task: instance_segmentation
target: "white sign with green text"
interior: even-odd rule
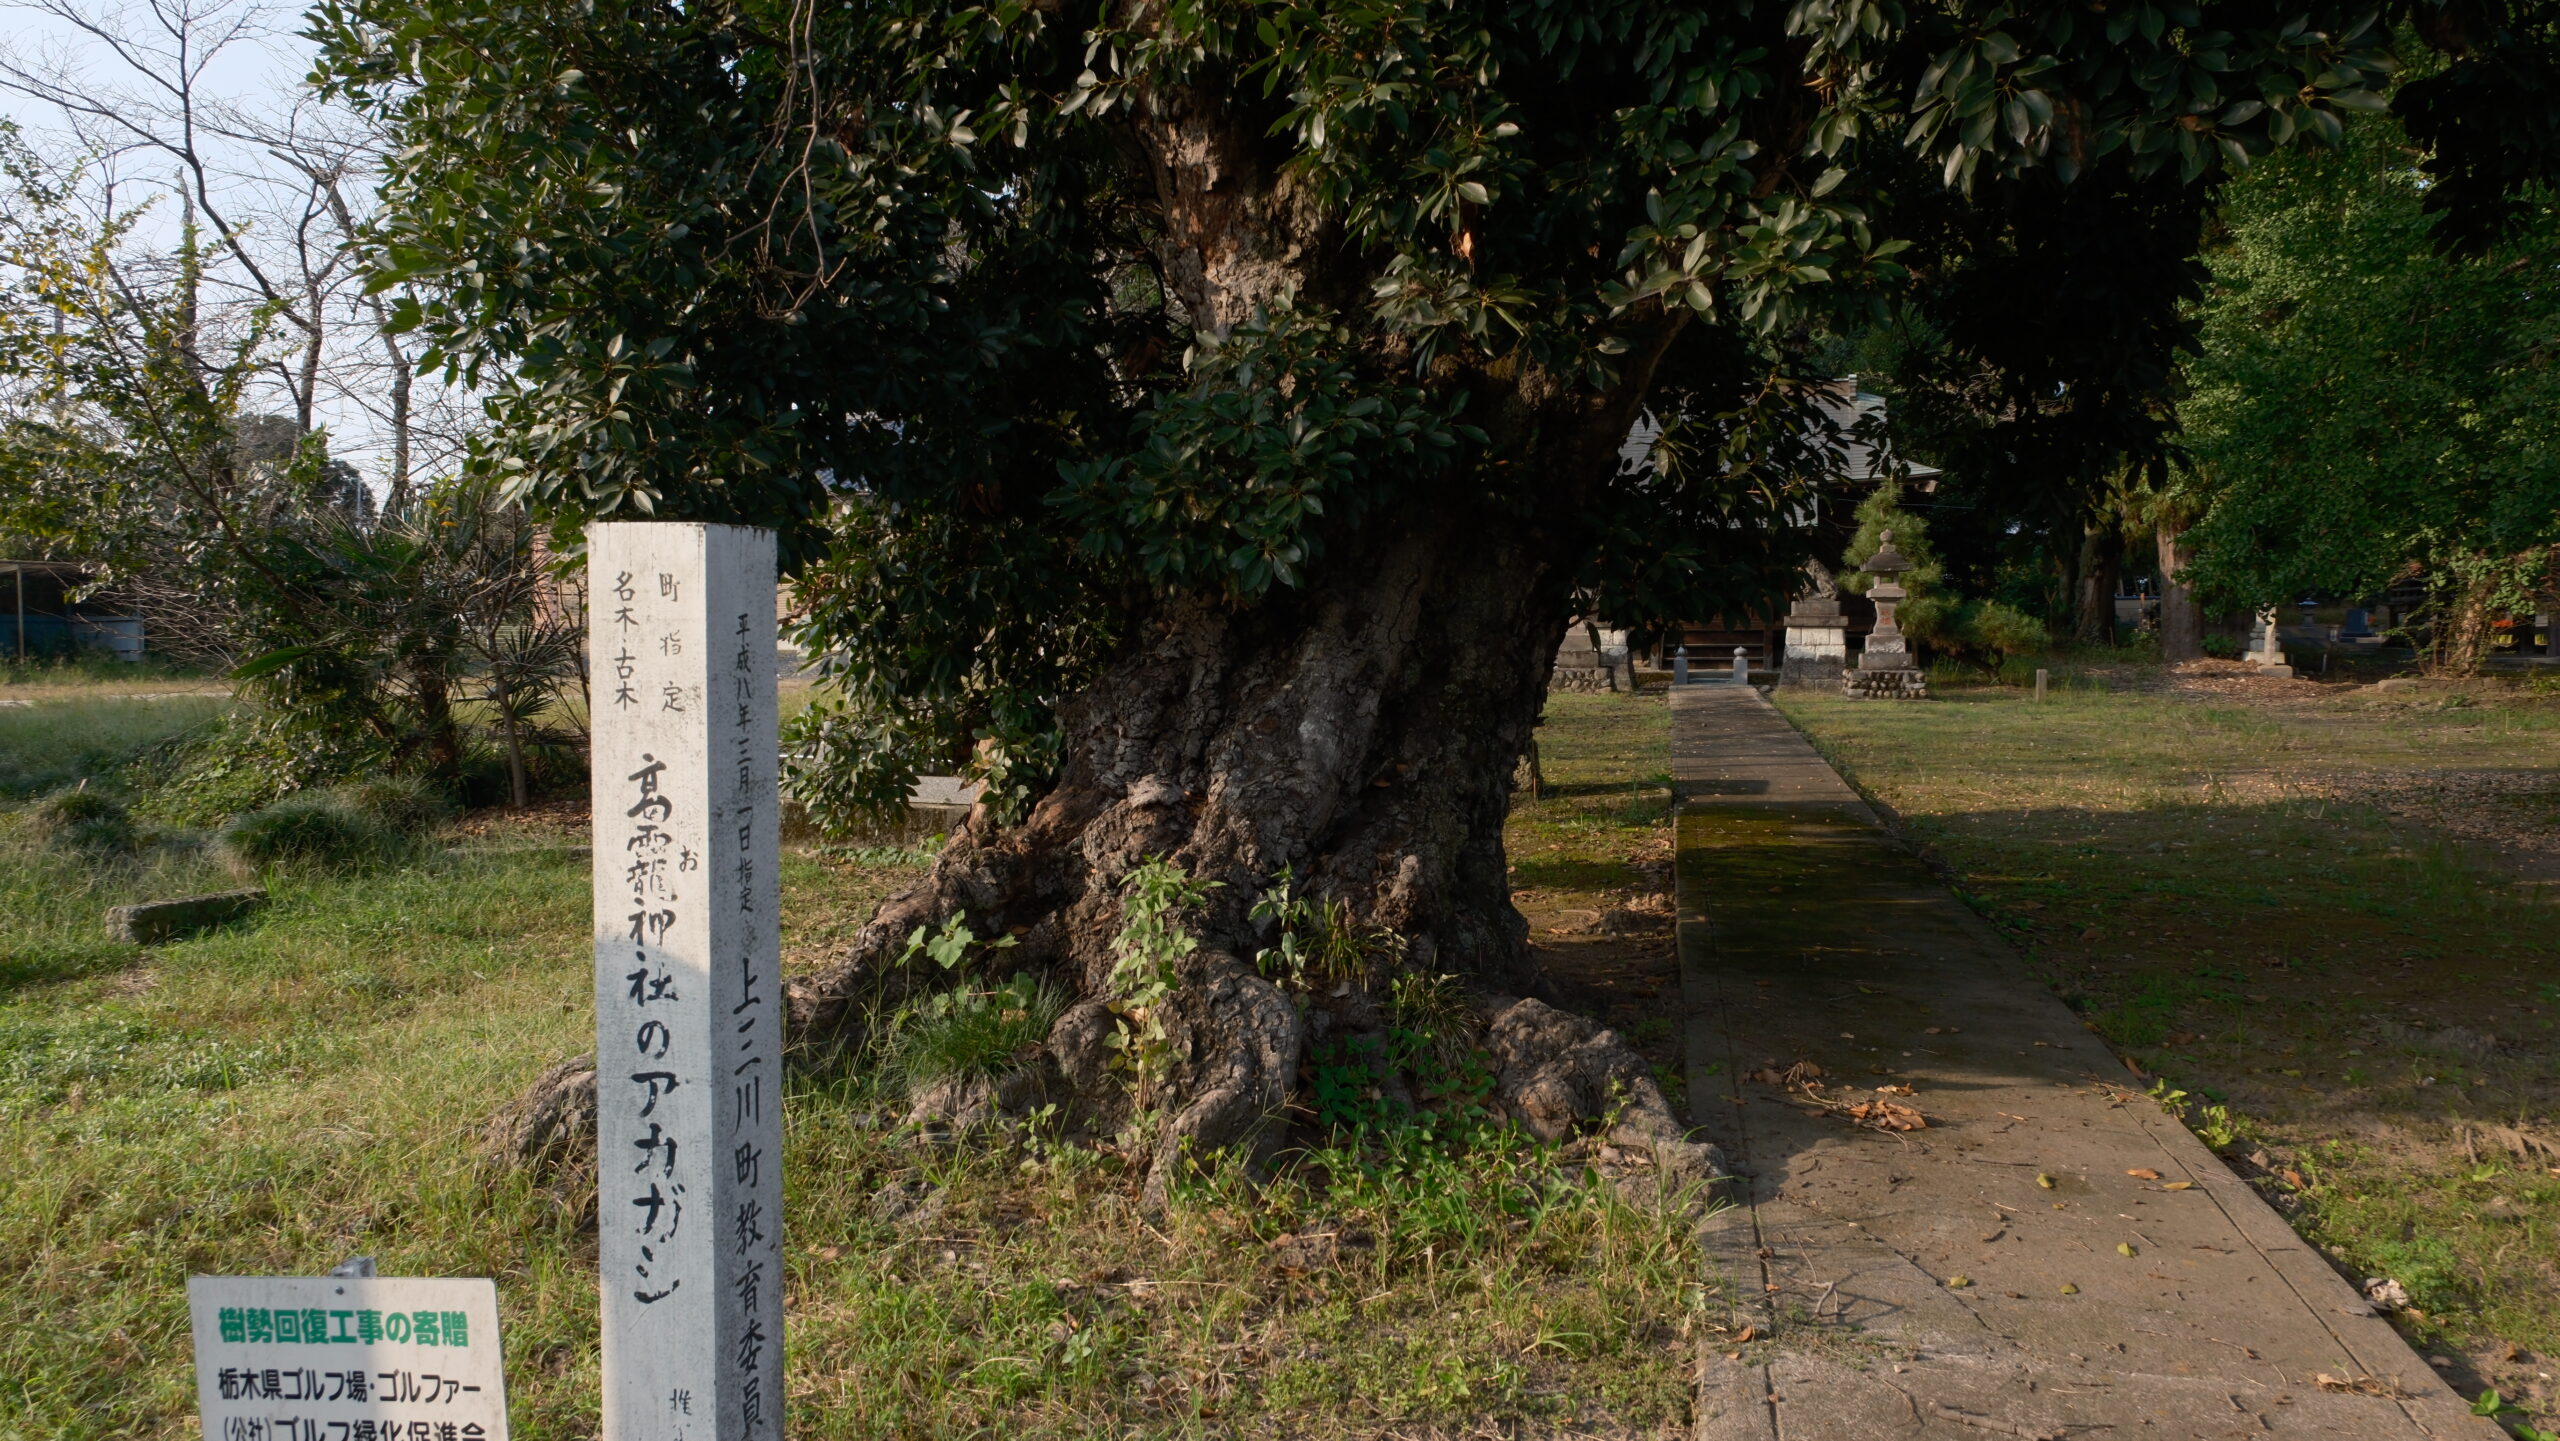
[[[503,1441],[508,1436],[494,1283],[483,1278],[297,1277],[195,1277],[188,1284],[204,1441]]]

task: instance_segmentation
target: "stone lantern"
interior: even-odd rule
[[[1896,608],[1908,595],[1895,577],[1911,568],[1909,561],[1893,548],[1891,531],[1881,533],[1879,548],[1862,567],[1875,580],[1867,592],[1876,607],[1876,622],[1855,668],[1844,675],[1844,694],[1850,698],[1897,699],[1926,699],[1925,675],[1915,666],[1909,647],[1895,620]]]

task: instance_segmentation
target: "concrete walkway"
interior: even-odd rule
[[[1865,1441],[1869,1438],[2440,1438],[2495,1441],[2505,1433],[2469,1408],[2267,1204],[2162,1109],[1993,932],[1880,829],[1875,815],[1755,689],[1716,683],[1673,692],[1679,931],[1692,1111],[1737,1168],[1733,1205],[1708,1223],[1709,1259],[1742,1304],[1703,1350],[1698,1441]],[[1921,1129],[1879,1130],[1850,1116],[1894,1121],[1926,1118]]]

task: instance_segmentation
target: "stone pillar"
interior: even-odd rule
[[[2244,658],[2255,666],[2259,674],[2276,677],[2290,677],[2293,673],[2281,644],[2277,606],[2269,605],[2259,610],[2253,636],[2253,648]]]
[[[779,976],[775,548],[772,532],[728,525],[600,522],[589,529],[592,749],[603,1422],[604,1441],[778,1441],[782,1433],[782,995]]]
[[[1849,698],[1926,699],[1925,675],[1917,667],[1894,618],[1897,605],[1908,596],[1894,577],[1910,568],[1908,560],[1892,548],[1890,530],[1881,533],[1879,549],[1868,559],[1864,571],[1878,578],[1867,593],[1876,606],[1877,618],[1855,670],[1843,677],[1844,694]]]
[[[1835,684],[1841,680],[1848,664],[1846,640],[1847,621],[1836,593],[1820,592],[1797,597],[1786,616],[1780,678],[1782,685]]]

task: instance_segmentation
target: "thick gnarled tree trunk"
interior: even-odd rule
[[[1172,1050],[1168,1071],[1138,1103],[1157,1112],[1155,1186],[1184,1147],[1226,1147],[1263,1129],[1295,1089],[1309,1024],[1378,1024],[1375,996],[1288,997],[1254,970],[1254,956],[1276,936],[1248,912],[1284,869],[1298,892],[1342,904],[1364,932],[1392,931],[1404,970],[1461,977],[1477,995],[1523,996],[1543,989],[1509,893],[1501,836],[1514,768],[1536,723],[1584,546],[1579,505],[1612,475],[1652,365],[1680,322],[1665,319],[1607,395],[1582,390],[1524,361],[1441,363],[1434,376],[1474,395],[1467,415],[1492,441],[1427,494],[1405,495],[1332,544],[1303,587],[1239,608],[1208,598],[1166,598],[1140,618],[1102,678],[1062,711],[1066,763],[1055,786],[1016,827],[977,818],[948,846],[925,885],[885,905],[841,961],[803,986],[797,1009],[813,1041],[858,1029],[865,1010],[917,983],[897,962],[912,931],[965,911],[974,932],[1017,936],[1003,964],[1043,968],[1083,997],[1048,1050],[1079,1091],[1097,1081],[1126,876],[1157,857],[1219,885],[1192,924],[1201,942],[1162,1013]],[[1150,159],[1163,214],[1163,276],[1195,328],[1218,333],[1248,322],[1259,306],[1312,303],[1355,318],[1371,304],[1353,248],[1273,148],[1269,115],[1237,115],[1223,101],[1181,90],[1154,93],[1136,108],[1129,134]],[[1409,367],[1401,338],[1380,335],[1378,365]]]
[[[1307,590],[1242,612],[1199,601],[1169,601],[1144,623],[1103,678],[1064,712],[1068,759],[1057,786],[1015,827],[976,818],[946,848],[927,883],[885,905],[841,961],[802,987],[804,1034],[819,1041],[859,1026],[863,1010],[916,982],[897,965],[911,931],[964,910],[978,935],[1015,934],[1002,964],[1048,970],[1087,998],[1107,997],[1128,873],[1158,857],[1221,885],[1190,923],[1202,941],[1167,1009],[1175,1063],[1165,1082],[1159,1155],[1235,1143],[1277,1111],[1295,1086],[1302,1042],[1298,1004],[1253,971],[1252,958],[1276,933],[1247,912],[1285,867],[1299,890],[1346,902],[1361,924],[1395,931],[1407,969],[1462,977],[1478,990],[1522,996],[1539,989],[1523,922],[1510,904],[1501,836],[1514,765],[1535,724],[1568,605],[1560,547],[1530,526],[1489,524],[1474,511],[1416,506],[1406,524],[1374,527],[1367,541],[1320,571]]]
[[[1160,1199],[1175,1157],[1270,1137],[1299,1081],[1312,1028],[1381,1031],[1384,971],[1457,976],[1477,998],[1532,997],[1544,989],[1510,896],[1501,836],[1515,766],[1535,726],[1589,536],[1581,507],[1614,473],[1653,365],[1682,322],[1666,317],[1622,361],[1618,386],[1596,395],[1522,360],[1441,362],[1432,378],[1470,391],[1466,420],[1492,437],[1425,488],[1386,500],[1358,528],[1332,533],[1301,585],[1241,606],[1211,597],[1165,595],[1131,621],[1116,659],[1059,714],[1065,749],[1060,778],[1016,825],[979,813],[948,843],[924,884],[887,902],[836,961],[792,985],[792,1030],[802,1046],[846,1044],[913,991],[950,982],[906,960],[908,937],[964,913],[974,934],[1018,941],[982,963],[1047,975],[1077,997],[1038,1063],[1091,1122],[1153,1116],[1149,1192]],[[1213,334],[1247,323],[1259,306],[1312,303],[1355,321],[1370,305],[1357,256],[1269,148],[1269,116],[1236,117],[1195,94],[1175,91],[1141,102],[1129,135],[1151,159],[1163,215],[1163,274],[1188,323]],[[1487,1033],[1503,1103],[1535,1129],[1624,1109],[1621,1125],[1694,1174],[1708,1168],[1638,1061],[1610,1033],[1523,1002]],[[1199,939],[1172,992],[1145,1018],[1165,1029],[1165,1060],[1138,1094],[1109,1066],[1115,953],[1130,872],[1160,858],[1218,886],[1184,923]],[[1277,928],[1249,912],[1284,869],[1295,892],[1335,904],[1364,935],[1393,932],[1392,959],[1367,985],[1288,995],[1254,968]],[[1373,359],[1384,370],[1412,366],[1404,340],[1382,332]]]

